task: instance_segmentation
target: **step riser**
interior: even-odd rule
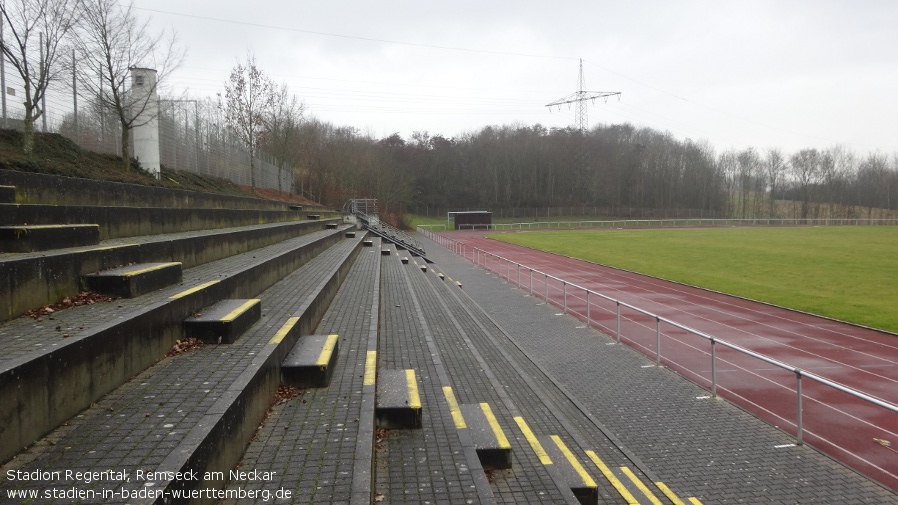
[[[101,240],[147,235],[155,235],[271,223],[299,221],[303,219],[293,211],[221,209],[194,209],[121,207],[56,206],[34,205],[0,205],[0,225],[45,224],[99,224]]]
[[[493,423],[487,418],[481,405],[477,404],[460,405],[460,411],[465,421],[476,449],[477,454],[482,466],[497,469],[508,469],[512,467],[512,450],[507,440],[507,436],[499,425],[494,415]],[[497,436],[495,430],[499,430],[503,438],[501,442]]]
[[[395,429],[420,429],[422,425],[422,407],[419,402],[418,406],[411,405],[416,401],[412,396],[418,396],[417,389],[417,383],[410,383],[406,370],[379,370],[377,378],[377,404],[375,408],[375,423],[378,428]]]
[[[323,388],[328,386],[330,379],[334,372],[339,348],[339,338],[333,342],[330,354],[325,356],[326,362],[322,365],[316,362],[326,347],[329,336],[325,335],[302,337],[282,364],[282,381],[286,384],[300,388]]]
[[[56,225],[49,227],[31,227],[23,228],[19,226],[0,228],[0,252],[19,253],[26,253],[34,251],[46,251],[54,249],[97,245],[100,241],[100,235],[99,228],[95,225]]]
[[[0,321],[12,319],[29,310],[59,301],[65,297],[77,295],[81,289],[81,275],[104,270],[131,263],[174,261],[182,262],[184,269],[189,268],[323,229],[321,222],[298,222],[263,230],[254,229],[233,233],[146,244],[127,246],[82,252],[72,255],[36,257],[0,263]]]
[[[581,474],[564,454],[560,448],[551,437],[540,437],[540,441],[553,463],[555,468],[559,473],[581,505],[596,505],[598,502],[598,490],[594,481],[588,483],[583,479],[592,480],[592,477],[588,473],[583,466],[584,460],[568,448],[576,463],[580,465],[585,474]]]
[[[118,298],[133,298],[178,283],[182,281],[182,267],[180,263],[168,263],[147,271],[132,275],[124,274],[110,274],[102,272],[83,276],[82,281],[85,289]]]
[[[225,303],[224,310],[230,312],[231,309],[238,310],[242,305],[243,310],[229,320],[224,320],[220,318],[210,318],[207,313],[197,318],[191,317],[184,321],[184,334],[189,338],[197,338],[205,343],[214,344],[233,344],[247,330],[260,320],[262,311],[261,303],[258,299],[250,300],[226,300],[215,305],[212,310],[218,305]],[[244,306],[244,301],[249,304]]]
[[[123,183],[100,181],[71,177],[6,170],[0,170],[0,185],[11,185],[17,188],[19,202],[64,205],[152,206],[175,208],[236,208],[282,210],[287,207],[284,203],[247,197],[233,196]]]
[[[0,186],[0,204],[12,204],[16,202],[16,188],[13,186]]]
[[[422,426],[422,420],[421,411],[405,408],[385,408],[381,407],[376,409],[375,418],[375,423],[378,428],[391,429],[420,429]]]
[[[100,249],[70,255],[38,257],[26,260],[11,261],[0,264],[0,320],[4,321],[17,317],[26,311],[75,295],[81,290],[81,273],[100,271],[124,264],[141,262],[142,254],[137,245],[119,247],[115,249]]]
[[[161,358],[183,334],[182,323],[187,316],[224,298],[239,298],[255,296],[342,239],[337,232],[316,242],[288,252],[275,259],[241,272],[207,288],[183,297],[145,307],[143,311],[124,321],[112,322],[94,329],[90,334],[80,337],[78,345],[68,345],[39,358],[10,362],[7,369],[0,370],[0,461],[5,461],[36,440]],[[317,310],[323,314],[326,306]]]

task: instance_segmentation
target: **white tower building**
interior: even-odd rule
[[[132,67],[131,72],[132,83],[131,90],[132,98],[131,102],[138,112],[132,131],[135,158],[139,160],[142,168],[154,174],[156,178],[160,178],[160,163],[158,113],[158,99],[156,86],[157,74],[156,70]]]

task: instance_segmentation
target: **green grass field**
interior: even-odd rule
[[[556,231],[495,234],[491,238],[715,290],[886,330],[898,332],[898,227],[874,227],[750,228],[589,231]]]

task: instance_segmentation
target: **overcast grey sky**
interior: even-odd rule
[[[600,2],[454,0],[450,2],[375,0],[329,1],[247,0],[134,0],[138,15],[151,17],[156,27],[174,27],[187,50],[187,59],[168,84],[173,92],[205,97],[221,92],[231,68],[251,50],[261,68],[278,83],[285,83],[306,104],[308,114],[339,126],[353,126],[378,138],[397,132],[406,138],[418,129],[450,137],[486,126],[519,123],[563,128],[574,123],[574,108],[547,109],[544,105],[575,91],[578,84],[578,59],[583,57],[587,91],[621,91],[621,99],[588,106],[590,124],[627,122],[669,132],[677,138],[707,139],[718,151],[732,147],[781,148],[787,151],[842,144],[861,154],[878,150],[898,154],[898,104],[898,2],[891,0],[812,1],[710,0]]]

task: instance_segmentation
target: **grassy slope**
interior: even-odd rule
[[[258,190],[254,196],[250,187],[236,185],[228,180],[162,168],[162,178],[158,180],[141,170],[133,169],[128,172],[123,172],[120,167],[120,157],[83,150],[73,142],[57,134],[36,133],[34,154],[26,155],[22,150],[22,134],[18,131],[0,129],[0,169],[14,170],[92,179],[208,192],[242,196],[249,196],[308,204],[313,203],[301,198],[272,190]]]
[[[898,227],[833,227],[829,228],[753,228],[595,231],[561,231],[491,235],[497,239],[707,288],[892,331],[898,330]]]

